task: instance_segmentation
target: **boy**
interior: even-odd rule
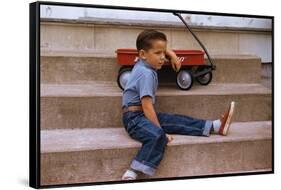
[[[164,63],[166,56],[170,58],[173,69],[177,71],[181,68],[181,64],[175,53],[167,48],[167,40],[165,34],[162,33],[155,30],[145,30],[137,36],[136,44],[139,56],[139,60],[135,65],[129,78],[123,93],[122,107],[123,113],[123,123],[128,134],[133,138],[141,142],[142,146],[136,156],[133,160],[129,168],[122,177],[122,180],[133,180],[137,179],[137,172],[141,172],[150,176],[154,175],[156,169],[163,157],[166,145],[174,139],[170,134],[177,134],[197,136],[208,136],[212,133],[227,135],[234,109],[234,102],[231,103],[227,112],[219,119],[214,121],[198,119],[195,119],[188,116],[173,114],[161,113],[157,113],[154,108],[156,90],[158,86],[157,70],[161,68]]]

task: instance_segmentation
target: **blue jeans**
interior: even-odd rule
[[[130,137],[142,143],[142,146],[133,160],[131,164],[131,168],[138,171],[151,176],[154,175],[156,169],[160,163],[164,155],[165,149],[168,142],[166,135],[166,133],[171,134],[176,134],[196,136],[209,136],[211,131],[212,121],[206,120],[196,119],[188,116],[175,114],[161,113],[157,113],[158,119],[160,123],[161,128],[155,125],[145,117],[143,111],[130,111],[123,114],[123,122],[124,126]]]

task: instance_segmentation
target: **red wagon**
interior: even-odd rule
[[[212,72],[205,73],[207,74],[195,76],[206,68],[206,66],[204,63],[204,52],[200,50],[173,50],[181,62],[182,65],[180,71],[177,73],[176,82],[179,88],[183,90],[187,90],[191,88],[193,83],[193,78],[195,78],[200,84],[205,85],[209,84],[212,79]],[[131,71],[133,66],[137,62],[138,58],[137,49],[119,49],[116,51],[117,55],[117,63],[122,66],[119,71],[117,81],[119,86],[122,90],[124,89]],[[164,66],[168,66],[172,64],[168,61],[164,62]]]
[[[182,64],[182,66],[176,77],[176,83],[180,89],[184,90],[188,90],[192,87],[193,83],[193,79],[197,80],[201,85],[207,85],[211,82],[212,78],[212,71],[216,68],[207,50],[202,43],[193,32],[189,26],[185,21],[182,16],[178,13],[172,13],[176,16],[182,21],[188,30],[197,41],[204,51],[198,50],[173,50],[179,58]],[[117,52],[117,63],[122,66],[119,71],[117,81],[120,88],[124,90],[126,84],[131,72],[133,66],[138,59],[137,49],[117,49],[116,54]],[[204,64],[204,57],[205,53],[208,59],[209,64]],[[164,65],[171,65],[168,60]]]

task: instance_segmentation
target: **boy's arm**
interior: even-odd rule
[[[145,117],[149,120],[154,124],[159,127],[161,127],[155,111],[154,107],[152,103],[152,98],[149,96],[145,96],[141,98],[141,101],[143,110]],[[167,140],[168,138],[168,143],[169,143],[173,140],[173,136],[172,136],[168,134],[166,134]]]
[[[159,127],[161,127],[158,119],[152,102],[152,98],[149,96],[145,96],[141,98],[141,101],[144,114],[147,119],[148,119],[154,124]]]
[[[173,69],[177,72],[179,71],[181,67],[181,63],[174,51],[170,50],[172,49],[167,49],[166,51],[166,55],[170,58],[172,67],[173,67]]]

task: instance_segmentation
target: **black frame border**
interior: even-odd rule
[[[29,128],[29,185],[34,188],[40,188],[40,177],[41,179],[40,170],[40,3],[37,2],[29,4],[29,50],[30,48],[29,57],[30,62],[29,69]]]
[[[95,185],[103,185],[144,182],[161,181],[204,178],[229,177],[250,175],[271,174],[275,174],[275,157],[274,150],[275,146],[274,131],[275,125],[274,118],[274,65],[275,61],[274,56],[274,29],[274,16],[262,15],[252,15],[246,14],[226,13],[210,12],[196,11],[182,10],[162,9],[152,8],[130,7],[122,6],[102,5],[74,3],[40,1],[29,3],[29,57],[30,61],[29,68],[29,137],[29,186],[37,189],[42,188],[71,187]],[[82,183],[51,185],[41,185],[40,182],[41,177],[40,172],[40,81],[40,9],[40,5],[69,6],[73,7],[96,8],[127,10],[143,11],[164,12],[168,13],[177,12],[191,14],[198,14],[220,16],[246,17],[253,18],[257,18],[272,19],[272,25],[272,78],[271,82],[272,88],[272,171],[249,172],[237,173],[194,176],[164,178],[150,179],[145,179],[133,181],[112,181],[104,182]]]

